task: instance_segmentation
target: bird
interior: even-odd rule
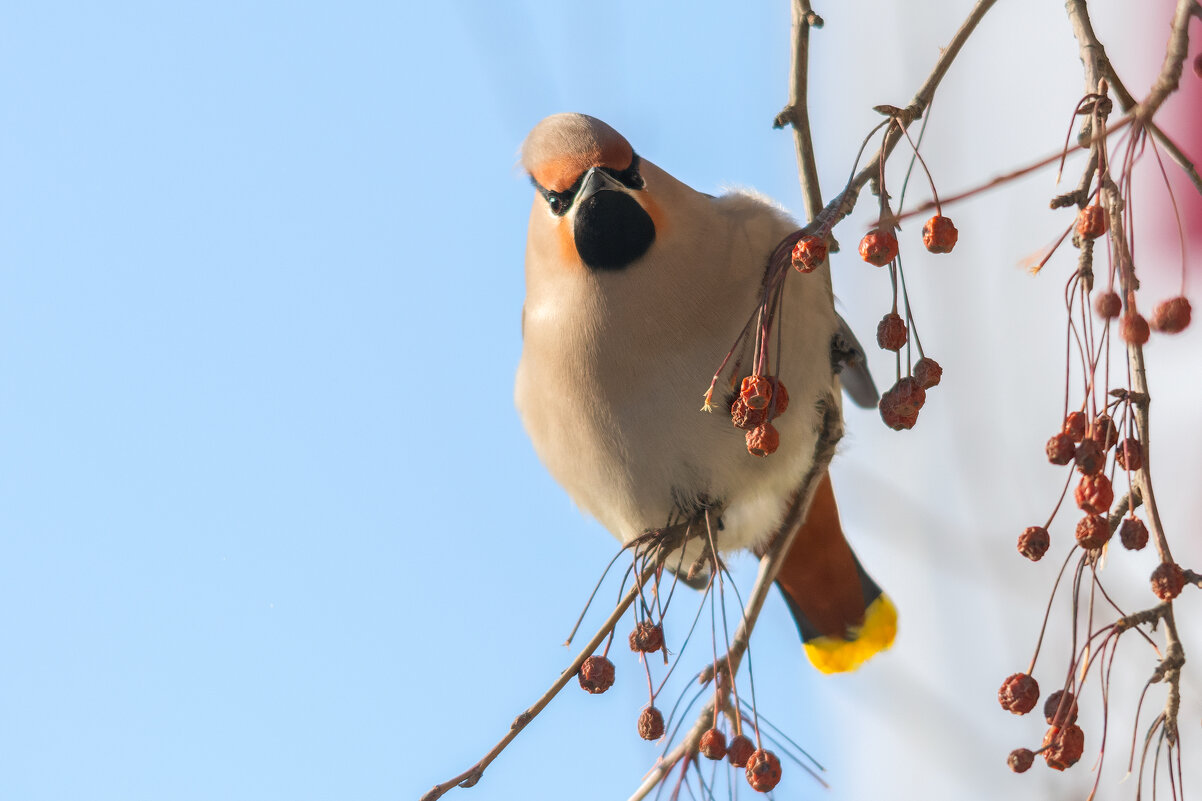
[[[776,376],[791,396],[789,411],[772,420],[780,435],[779,450],[764,459],[749,453],[744,431],[734,426],[729,413],[700,411],[697,402],[759,303],[766,267],[775,248],[799,227],[780,206],[752,190],[732,190],[718,196],[696,191],[639,154],[617,130],[599,119],[580,113],[558,113],[539,121],[522,142],[520,160],[535,189],[527,233],[521,355],[515,379],[515,404],[538,457],[576,504],[624,542],[709,508],[719,514],[718,551],[763,550],[780,527],[813,460],[824,407],[841,415],[841,385],[859,405],[875,405],[878,397],[859,344],[834,307],[828,269],[787,277],[780,306]],[[796,623],[809,661],[824,674],[852,670],[894,642],[897,608],[862,567],[844,536],[829,475],[822,475],[809,511],[785,558],[776,582]]]

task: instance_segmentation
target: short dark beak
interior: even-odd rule
[[[604,171],[594,166],[586,172],[580,188],[575,199],[575,203],[581,203],[599,191],[610,190],[624,191],[625,187],[621,183]]]

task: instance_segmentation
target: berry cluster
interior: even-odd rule
[[[1133,233],[1123,192],[1129,192],[1129,171],[1140,149],[1138,132],[1128,142],[1123,175],[1116,183],[1110,176],[1104,137],[1093,145],[1096,174],[1086,175],[1080,189],[1053,201],[1053,207],[1078,206],[1073,222],[1033,271],[1038,273],[1065,239],[1079,251],[1076,268],[1065,287],[1068,351],[1063,418],[1044,446],[1045,459],[1068,472],[1060,497],[1045,524],[1029,526],[1018,536],[1017,552],[1034,563],[1048,554],[1052,541],[1050,530],[1072,487],[1072,502],[1078,510],[1073,542],[1061,573],[1078,554],[1072,585],[1073,630],[1066,684],[1046,700],[1043,711],[1049,727],[1038,750],[1021,748],[1009,753],[1008,764],[1016,773],[1028,770],[1038,754],[1051,768],[1062,771],[1081,760],[1086,736],[1077,722],[1077,699],[1094,665],[1105,664],[1107,653],[1125,630],[1166,620],[1166,629],[1173,625],[1167,604],[1127,616],[1095,630],[1093,597],[1102,598],[1117,610],[1098,577],[1115,531],[1124,550],[1140,551],[1150,543],[1149,525],[1135,513],[1142,503],[1152,510],[1147,437],[1148,403],[1142,352],[1152,333],[1177,334],[1190,325],[1191,306],[1184,293],[1157,304],[1150,323],[1137,309]],[[1040,652],[1038,644],[1027,672],[1010,675],[997,692],[1003,709],[1022,716],[1036,707],[1040,690],[1032,674]],[[1182,592],[1188,573],[1171,559],[1163,532],[1157,531],[1154,542],[1161,561],[1149,579],[1153,596],[1168,603]],[[1121,344],[1131,385],[1111,389],[1111,343]],[[1093,128],[1101,130],[1105,87],[1101,94],[1087,96],[1078,107],[1078,113],[1093,113]],[[1103,248],[1109,265],[1107,287],[1095,289],[1094,247]],[[1173,632],[1154,681],[1174,680]],[[1175,738],[1175,707],[1171,721],[1167,713],[1152,724]],[[1107,704],[1107,668],[1098,668],[1103,683],[1102,704]],[[1079,372],[1081,395],[1072,395],[1073,379]],[[1128,490],[1116,503],[1116,484]],[[1148,522],[1160,526],[1153,510]],[[1080,624],[1086,625],[1082,648]],[[1090,614],[1078,614],[1087,603]]]
[[[748,784],[757,791],[766,793],[776,787],[782,776],[781,760],[762,744],[758,714],[755,710],[753,685],[751,706],[739,698],[739,690],[730,676],[730,664],[719,658],[715,647],[715,660],[703,675],[703,683],[713,681],[713,725],[701,735],[689,764],[697,766],[701,757],[715,761],[726,760],[732,767],[742,769]],[[663,568],[648,568],[648,561],[657,541],[665,532],[649,531],[633,543],[636,575],[651,575],[646,584],[635,586],[635,624],[628,637],[629,649],[636,653],[645,670],[650,701],[640,710],[636,723],[637,736],[648,741],[659,741],[674,725],[672,719],[666,719],[656,702],[667,681],[666,675],[658,687],[653,686],[649,657],[662,652],[665,666],[669,661],[663,620],[673,594],[670,590],[661,604],[660,582]],[[757,381],[753,375],[745,381],[736,405],[745,410],[742,414],[761,417],[760,422],[747,431],[770,424],[765,420],[784,411],[788,402],[784,386],[774,381]],[[596,695],[606,693],[615,684],[616,670],[608,655],[616,634],[611,628],[604,650],[584,658],[577,671],[578,683],[585,692]],[[725,604],[723,587],[729,576],[722,561],[711,549],[698,560],[698,564],[708,563],[711,577],[705,596],[717,607]],[[722,719],[730,722],[729,737],[720,725]],[[678,547],[681,543],[675,542],[667,548]],[[708,519],[702,523],[708,532]]]
[[[746,431],[746,443],[749,454],[764,457],[775,452],[779,445],[779,434],[771,421],[784,413],[788,409],[789,397],[785,384],[775,377],[755,375],[742,378],[739,393],[732,400],[730,410],[733,426]]]
[[[896,382],[882,394],[878,406],[883,422],[894,430],[905,430],[913,427],[926,400],[926,391],[939,384],[942,376],[942,367],[924,353],[911,311],[897,236],[894,231],[896,217],[890,207],[882,171],[879,177],[880,223],[861,238],[858,255],[866,262],[878,267],[888,267],[893,289],[893,308],[878,322],[877,341],[880,348],[896,353]],[[886,127],[886,138],[895,127],[903,133],[913,149],[914,158],[922,167],[931,187],[936,213],[925,222],[921,233],[924,246],[931,254],[947,254],[953,250],[958,241],[959,232],[951,219],[942,214],[933,179],[908,132],[902,123],[899,111],[887,106],[878,109],[891,115]],[[910,350],[911,338],[920,356],[916,363],[911,364]],[[906,368],[903,375],[901,350],[906,347]]]

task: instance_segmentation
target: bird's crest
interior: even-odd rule
[[[591,116],[575,113],[561,113],[547,117],[536,125],[523,144],[521,154],[522,166],[542,188],[555,192],[562,192],[570,188],[589,168],[601,166],[622,172],[631,165],[635,155],[628,141],[608,124]]]

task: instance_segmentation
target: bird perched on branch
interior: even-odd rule
[[[840,410],[840,381],[857,404],[875,405],[876,393],[856,340],[834,309],[828,267],[783,282],[772,347],[778,348],[773,371],[790,396],[788,411],[771,420],[780,440],[776,453],[762,458],[749,453],[746,433],[731,423],[740,378],[755,362],[752,345],[740,338],[761,299],[770,254],[798,227],[777,205],[754,193],[739,190],[716,197],[693,190],[638,154],[621,134],[599,119],[572,113],[549,116],[530,131],[520,157],[536,188],[528,232],[522,356],[516,379],[516,403],[539,457],[576,503],[623,541],[713,508],[720,519],[715,535],[719,550],[763,549],[779,528],[813,461],[824,409]],[[892,643],[897,622],[894,606],[861,567],[842,533],[829,478],[823,476],[808,514],[776,579],[794,616],[810,659],[823,672],[850,670]],[[712,414],[698,410],[704,391],[728,352],[728,367],[722,372]]]

